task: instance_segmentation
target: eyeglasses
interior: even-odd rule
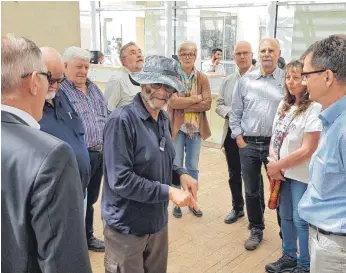
[[[195,54],[190,53],[188,54],[180,54],[179,56],[186,59],[188,58],[192,58],[195,57]]]
[[[52,85],[57,82],[59,84],[63,82],[66,78],[64,75],[62,78],[59,78],[55,79],[51,78],[49,81],[49,84]]]
[[[43,75],[47,77],[48,82],[50,82],[52,79],[52,75],[50,71],[46,72],[37,72],[37,74]],[[27,73],[21,76],[22,80],[23,79],[33,74],[35,72],[30,72],[32,73]]]
[[[233,54],[236,55],[234,56],[241,57],[243,55],[245,57],[246,57],[251,53],[249,52],[237,52]]]
[[[303,81],[306,81],[308,77],[308,75],[318,73],[324,72],[330,69],[322,69],[320,70],[313,71],[307,72],[302,72],[301,75]],[[333,73],[337,73],[336,72],[335,70],[329,70],[332,71]]]
[[[167,91],[169,93],[173,93],[177,90],[176,89],[168,85],[160,83],[153,83],[149,85],[152,87],[152,88],[158,90],[156,89],[164,88],[166,92]]]

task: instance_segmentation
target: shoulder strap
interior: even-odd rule
[[[295,118],[296,117],[296,113],[294,113],[292,118],[285,129],[284,133],[278,148],[278,161],[280,158],[280,153],[281,147],[286,136],[286,134],[290,126],[290,125]]]

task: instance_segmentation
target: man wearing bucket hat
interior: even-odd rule
[[[178,77],[177,62],[173,59],[160,56],[148,56],[145,61],[144,67],[142,72],[131,73],[131,78],[141,86],[141,92],[137,94],[132,103],[116,109],[110,116],[104,130],[104,162],[105,166],[102,205],[102,214],[105,224],[104,234],[106,251],[105,256],[105,266],[106,272],[136,273],[149,272],[157,272],[164,273],[167,269],[168,243],[168,232],[167,228],[168,216],[167,208],[169,199],[178,207],[189,206],[198,209],[196,202],[198,186],[197,181],[188,175],[185,169],[173,165],[175,154],[168,115],[163,109],[167,104],[172,94],[177,91],[183,92],[185,87]],[[172,182],[183,187],[183,191],[171,186]]]

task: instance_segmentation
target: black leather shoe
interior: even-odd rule
[[[190,208],[189,206],[189,210],[197,217],[202,217],[203,215],[202,211],[200,210],[196,211],[194,208]]]
[[[173,210],[173,216],[176,218],[181,218],[182,217],[182,213],[180,208],[178,207],[174,207]]]
[[[92,237],[88,239],[87,244],[88,242],[88,249],[95,252],[105,252],[105,247],[104,242],[98,239],[93,236]]]
[[[238,219],[239,218],[244,216],[244,212],[242,209],[241,211],[237,211],[233,209],[227,216],[224,221],[226,224],[230,224],[236,222]]]

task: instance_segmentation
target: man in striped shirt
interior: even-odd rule
[[[93,205],[97,202],[99,194],[101,181],[103,174],[103,131],[109,112],[107,108],[107,102],[99,88],[87,78],[90,59],[90,53],[86,50],[76,47],[70,47],[65,50],[63,56],[66,79],[61,85],[61,90],[66,94],[72,105],[82,120],[85,131],[85,142],[89,152],[91,168],[91,178],[87,188],[87,202],[85,223],[88,246],[89,250],[100,252],[104,252],[104,242],[95,238],[93,234],[93,216],[94,212]]]

